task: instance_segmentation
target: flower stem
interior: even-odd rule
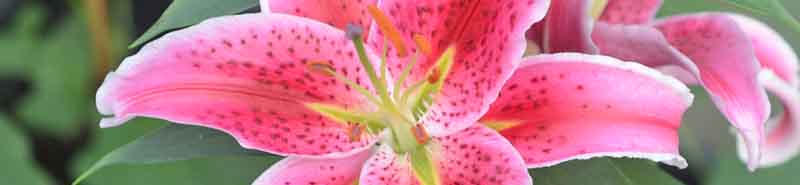
[[[88,21],[88,27],[91,38],[94,67],[94,79],[98,82],[102,81],[107,73],[109,72],[111,65],[111,50],[110,35],[108,19],[107,4],[106,0],[87,0],[85,3],[85,9]]]

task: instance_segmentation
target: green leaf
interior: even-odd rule
[[[238,13],[242,12],[258,5],[258,0],[175,0],[166,10],[154,25],[153,25],[141,36],[128,47],[131,48],[137,47],[148,41],[169,30],[184,27],[198,23],[203,20],[213,17]]]
[[[754,13],[765,14],[763,15],[769,14],[770,1],[774,1],[772,0],[719,0],[721,1],[728,4],[750,11]]]
[[[215,157],[146,165],[127,165],[111,166],[103,169],[81,183],[87,185],[249,185],[272,164],[276,162],[276,158],[248,156],[246,157]]]
[[[11,67],[9,69],[30,80],[32,87],[29,94],[22,98],[18,109],[13,113],[19,116],[26,129],[32,129],[36,132],[60,138],[71,138],[78,135],[82,126],[89,124],[93,126],[97,123],[89,118],[96,112],[92,102],[96,84],[92,78],[92,64],[85,17],[78,13],[64,15],[63,21],[47,30],[47,34],[41,34],[41,26],[36,23],[43,19],[42,11],[40,5],[30,5],[21,12],[29,18],[20,18],[22,22],[14,28],[19,34],[18,38],[10,41],[6,44],[0,44],[0,56],[9,56],[8,60],[0,60],[0,75],[7,75],[5,63],[18,63],[24,65],[15,68]],[[124,2],[110,4],[111,16],[110,14],[112,36],[110,50],[120,56],[126,51],[125,44],[130,42],[130,36],[127,26],[131,24],[129,8]],[[0,41],[5,36],[0,35]]]
[[[20,115],[27,125],[37,131],[63,138],[72,137],[78,134],[81,125],[87,122],[84,118],[89,114],[91,87],[91,65],[86,30],[84,22],[74,15],[69,15],[62,25],[57,27],[34,48],[37,51],[26,53],[26,62],[29,67],[33,88],[31,92],[23,101],[18,111]]]
[[[797,174],[800,169],[800,158],[796,158],[784,164],[774,167],[758,169],[757,171],[751,173],[736,155],[736,152],[729,152],[721,159],[719,168],[718,166],[712,173],[709,184],[712,185],[752,184],[765,185],[778,185],[795,184],[796,182],[800,182],[800,178]]]
[[[708,177],[709,170],[713,169],[717,162],[716,153],[735,153],[735,148],[725,148],[724,146],[736,140],[729,131],[731,127],[727,120],[719,111],[714,104],[710,95],[701,87],[691,87],[691,91],[695,96],[692,106],[688,109],[684,115],[684,120],[679,131],[681,144],[680,142],[681,155],[687,159],[691,169],[690,172],[701,181],[705,182]]]
[[[413,170],[415,175],[423,185],[439,185],[441,181],[440,181],[437,169],[436,164],[430,154],[429,150],[422,145],[415,150],[409,153],[411,164]]]
[[[0,168],[0,181],[4,184],[20,184],[43,185],[54,184],[52,180],[36,166],[36,164],[32,157],[29,145],[24,135],[12,125],[10,121],[6,119],[3,115],[0,115],[0,145],[3,149],[0,153],[0,164],[3,164]]]
[[[717,0],[722,2],[753,13],[775,18],[787,25],[793,28],[796,32],[800,33],[800,23],[796,18],[792,16],[788,10],[784,8],[780,1],[776,0]]]
[[[4,56],[0,63],[0,76],[8,76],[23,75],[27,70],[27,58],[26,54],[35,47],[40,26],[44,21],[44,10],[37,6],[23,6],[18,12],[18,13],[5,30],[0,29],[0,44],[0,56]]]
[[[598,158],[589,160],[576,160],[550,167],[532,170],[532,174],[536,185],[580,185],[584,184],[601,185],[681,185],[681,183],[666,173],[653,163],[645,160],[635,159],[619,159]]]
[[[170,124],[152,133],[137,139],[130,143],[114,150],[95,163],[77,179],[73,184],[77,184],[84,179],[101,168],[112,165],[121,164],[151,164],[185,160],[197,158],[220,156],[271,156],[271,155],[265,153],[244,149],[231,137],[225,133],[207,128],[174,124]],[[278,157],[273,156],[271,157],[277,160]]]

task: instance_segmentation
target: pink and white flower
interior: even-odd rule
[[[672,74],[687,83],[702,85],[712,96],[712,100],[736,129],[741,139],[740,150],[750,169],[778,164],[789,159],[800,150],[800,123],[796,118],[797,86],[797,57],[790,46],[774,31],[764,24],[750,18],[735,14],[714,12],[672,16],[653,21],[654,15],[662,4],[661,0],[565,0],[554,1],[546,20],[537,24],[529,31],[528,36],[546,52],[560,52],[567,51],[602,54],[626,60],[636,61]],[[782,115],[767,121],[770,111],[765,89],[779,96],[786,110]],[[764,122],[776,123],[774,128],[764,131]],[[762,73],[774,73],[778,78],[772,78]]]

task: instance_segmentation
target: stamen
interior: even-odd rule
[[[365,128],[364,129],[364,125],[358,124],[351,124],[349,129],[348,132],[349,139],[354,142],[359,142],[361,139],[361,137]]]
[[[433,80],[432,84],[434,84],[440,87],[442,84],[441,82],[446,78],[452,68],[453,63],[456,50],[454,46],[450,46],[444,51],[437,61],[435,67],[431,69],[430,75],[428,80]]]
[[[353,88],[373,103],[377,105],[381,105],[381,101],[370,92],[364,87],[359,84],[352,81],[346,77],[336,72],[334,68],[328,64],[324,62],[316,61],[310,61],[307,66],[312,72],[334,77],[338,80],[343,82]]]
[[[386,72],[388,71],[387,67],[388,59],[387,54],[388,56],[388,49],[386,39],[384,36],[383,41],[383,46],[381,54],[381,58],[380,69],[380,78],[382,82],[386,82],[388,78]]]
[[[506,121],[486,120],[480,120],[479,122],[484,124],[486,126],[495,130],[499,132],[500,131],[518,126],[523,123],[520,121]]]
[[[410,86],[404,90],[400,99],[398,102],[401,102],[407,105],[408,103],[408,99],[413,92],[415,92],[421,87],[428,82],[426,81],[420,81]]]
[[[439,69],[436,69],[436,68],[432,70],[431,74],[429,74],[427,81],[432,84],[438,82],[441,76]]]
[[[335,75],[331,73],[335,73],[335,69],[329,64],[325,62],[319,61],[312,61],[307,64],[307,65],[310,70],[311,71],[315,73],[320,74],[327,76],[333,76]]]
[[[385,15],[377,6],[373,5],[368,5],[368,11],[371,15],[381,31],[393,44],[395,46],[398,57],[407,57],[407,51],[404,43],[400,33],[396,27],[391,21],[388,16]]]
[[[435,97],[441,89],[447,76],[452,68],[455,52],[455,46],[449,46],[436,62],[434,66],[429,70],[431,70],[428,74],[428,79],[424,80],[422,85],[419,91],[409,91],[409,93],[414,93],[414,99],[412,99],[408,105],[411,109],[412,114],[417,121],[428,111],[428,107],[433,103]]]
[[[430,41],[425,37],[419,34],[414,34],[413,39],[418,47],[422,53],[426,55],[430,55],[431,53],[432,48],[430,44]]]
[[[403,67],[401,75],[400,75],[394,85],[395,98],[399,97],[400,95],[401,94],[396,93],[400,91],[399,89],[404,85],[405,81],[410,73],[410,70],[417,64],[418,60],[418,56],[416,55],[411,55],[411,60],[409,64],[404,66]]]
[[[412,133],[413,133],[415,138],[418,143],[419,144],[423,144],[430,140],[430,136],[427,132],[425,128],[422,124],[417,124],[416,127],[412,128]]]

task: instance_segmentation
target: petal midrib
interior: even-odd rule
[[[480,0],[475,0],[470,6],[468,10],[463,18],[458,20],[456,26],[455,34],[452,35],[454,36],[451,40],[451,42],[456,42],[460,40],[463,36],[468,24],[468,21],[472,19],[476,13],[478,9],[480,4]]]
[[[142,100],[165,93],[183,91],[203,91],[217,93],[237,94],[247,96],[280,101],[290,103],[301,103],[303,100],[308,99],[303,96],[299,96],[288,93],[281,93],[284,95],[273,95],[270,93],[258,93],[261,92],[281,92],[279,91],[255,91],[243,86],[227,84],[205,83],[183,83],[181,84],[173,84],[168,87],[163,86],[146,89],[137,93],[137,95],[124,99],[122,102],[128,102],[122,107],[126,107],[131,104],[134,104]]]

